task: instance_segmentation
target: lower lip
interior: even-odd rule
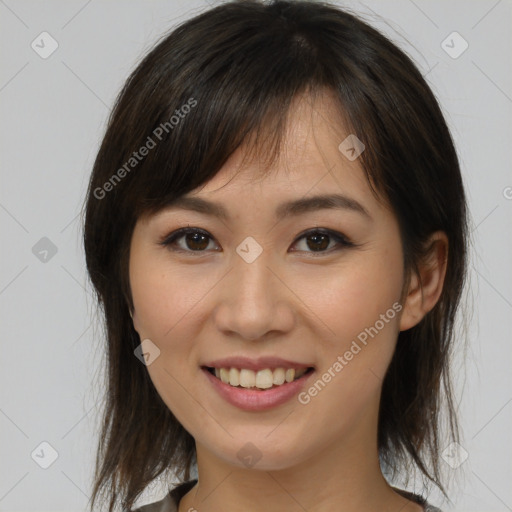
[[[277,387],[264,390],[255,390],[232,386],[223,382],[218,378],[213,375],[205,368],[200,368],[221,396],[229,403],[239,408],[250,411],[257,411],[266,410],[280,405],[285,403],[299,393],[304,386],[309,377],[315,373],[314,370],[289,383],[283,384]]]

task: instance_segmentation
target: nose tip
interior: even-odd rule
[[[216,327],[226,335],[236,333],[245,340],[252,342],[268,338],[271,332],[277,332],[282,333],[293,328],[295,317],[289,299],[293,299],[282,282],[276,275],[275,269],[271,268],[272,253],[262,250],[254,260],[249,261],[241,256],[237,258],[227,279],[222,287],[218,289],[217,302],[214,314],[214,320]]]

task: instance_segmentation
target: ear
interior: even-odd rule
[[[442,292],[446,272],[448,252],[448,239],[445,233],[441,231],[437,231],[431,235],[426,244],[428,248],[424,257],[418,265],[419,276],[415,271],[411,277],[408,292],[403,305],[403,311],[400,320],[400,330],[403,331],[413,327],[419,323],[429,311],[433,309],[437,302]]]

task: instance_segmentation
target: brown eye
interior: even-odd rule
[[[207,252],[210,242],[214,239],[207,232],[197,228],[189,228],[180,229],[172,233],[163,240],[160,244],[178,252],[199,253]],[[338,248],[351,247],[356,246],[340,233],[329,230],[323,230],[315,229],[305,233],[297,239],[294,245],[297,245],[299,241],[304,240],[305,242],[302,249],[298,249],[299,252],[312,253],[329,253]],[[296,248],[291,251],[297,251]]]
[[[188,233],[184,235],[185,243],[187,247],[192,250],[202,250],[206,249],[209,244],[207,235],[200,233],[195,232],[193,233]]]
[[[355,245],[340,233],[328,230],[317,230],[319,229],[307,232],[297,239],[297,242],[304,239],[306,243],[302,245],[307,249],[298,249],[302,252],[311,252],[315,253],[332,252],[328,250],[332,241],[335,244],[330,248],[343,247],[350,247]]]
[[[164,246],[169,246],[174,250],[189,252],[205,252],[208,247],[209,243],[212,238],[207,232],[196,228],[183,228],[172,233],[164,240],[160,244]],[[183,240],[183,242],[179,243],[177,242]]]
[[[322,233],[318,234],[309,235],[305,237],[308,248],[314,251],[327,249],[329,245],[330,240],[330,236]]]

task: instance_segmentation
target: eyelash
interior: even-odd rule
[[[327,229],[317,228],[302,233],[295,241],[293,245],[302,239],[315,234],[318,234],[327,236],[338,244],[339,248],[333,250],[333,248],[327,250],[317,251],[293,251],[296,252],[304,252],[312,254],[315,257],[325,254],[329,254],[335,251],[345,248],[356,247],[356,244],[347,239],[348,238],[338,232]],[[200,255],[208,251],[206,250],[197,251],[172,247],[175,242],[188,234],[198,233],[207,237],[211,240],[215,239],[207,232],[198,228],[186,227],[188,228],[181,228],[166,236],[159,244],[173,251]]]

